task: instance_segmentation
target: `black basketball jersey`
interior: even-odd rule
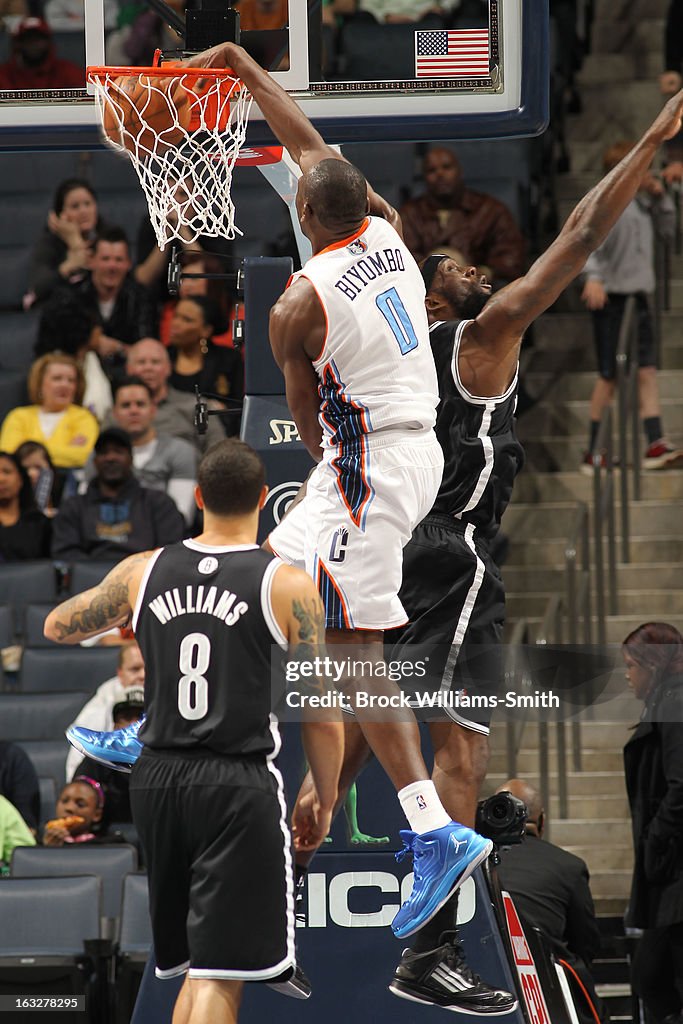
[[[445,455],[444,472],[441,485],[432,511],[452,516],[465,525],[474,524],[480,536],[489,539],[495,535],[510,498],[514,479],[523,464],[523,449],[515,434],[514,421],[518,385],[517,376],[504,394],[495,398],[480,398],[469,394],[460,380],[458,370],[458,353],[463,329],[469,321],[435,322],[430,328],[430,338],[439,381],[440,402],[437,411],[436,433]]]
[[[270,592],[273,575],[282,562],[256,546],[210,548],[191,539],[159,550],[151,559],[136,602],[133,627],[145,661],[145,694],[146,720],[140,735],[146,747],[187,750],[202,748],[224,755],[272,754],[279,745],[276,720],[271,715],[271,652],[275,643],[286,648],[286,641],[271,610]]]

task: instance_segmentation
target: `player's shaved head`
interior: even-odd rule
[[[250,446],[235,438],[227,438],[213,445],[202,458],[198,468],[197,481],[204,505],[208,512],[221,517],[237,516],[249,514],[257,508],[265,482],[265,467],[259,456]]]
[[[341,227],[354,226],[360,223],[366,215],[368,202],[367,181],[359,169],[344,160],[324,159],[306,173],[303,184],[304,188],[304,200],[311,208],[324,228],[335,230]]]

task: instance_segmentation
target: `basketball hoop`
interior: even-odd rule
[[[134,166],[147,200],[151,222],[161,249],[173,239],[191,242],[202,236],[232,238],[241,233],[234,223],[235,210],[230,191],[234,166],[244,142],[252,99],[243,83],[228,69],[202,69],[165,65],[157,67],[88,67],[88,80],[94,87],[105,142],[116,150],[126,154]]]

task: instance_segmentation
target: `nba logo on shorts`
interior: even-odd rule
[[[329,561],[338,563],[342,563],[345,558],[348,541],[348,530],[344,527],[338,527],[333,536],[330,548]]]
[[[426,802],[422,794],[418,794],[416,798],[417,805],[420,810],[426,810]]]

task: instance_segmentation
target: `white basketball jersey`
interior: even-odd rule
[[[320,379],[321,411],[324,448],[348,443],[384,430],[423,431],[434,427],[438,402],[438,382],[431,348],[425,305],[425,286],[416,262],[393,227],[382,218],[368,217],[356,234],[324,249],[309,260],[300,272],[315,288],[326,316],[327,332],[323,348],[313,364]]]

